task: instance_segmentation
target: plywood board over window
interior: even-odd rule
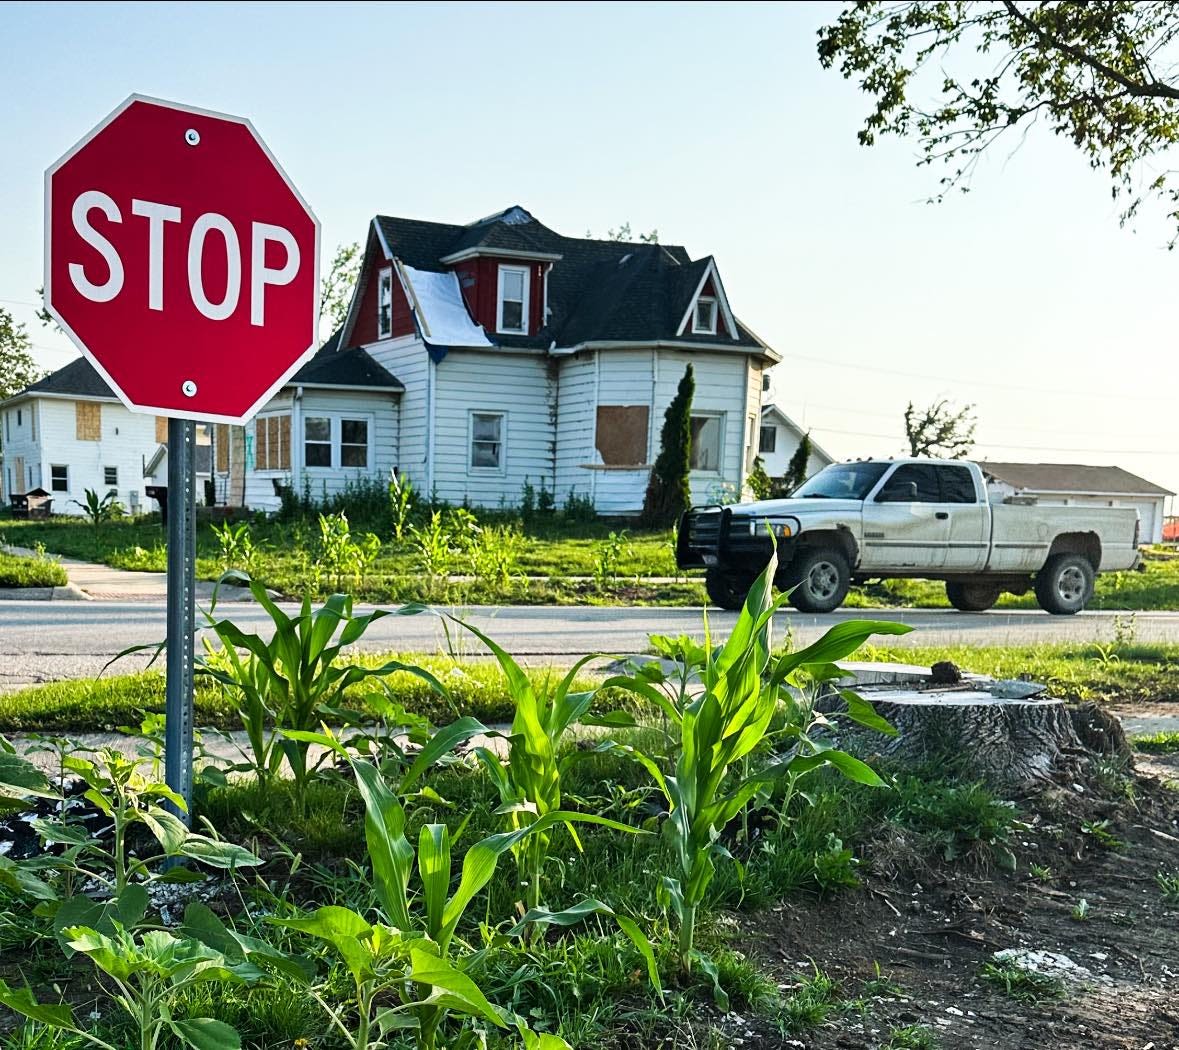
[[[614,406],[602,405],[597,408],[596,447],[603,464],[609,466],[643,466],[647,460],[649,420],[649,406]]]
[[[228,474],[229,470],[230,450],[230,443],[229,424],[216,424],[214,439],[215,443],[216,473],[221,474]]]
[[[168,418],[161,416],[155,416],[155,439],[157,443],[166,443],[168,439]]]
[[[101,404],[96,402],[78,401],[75,403],[76,413],[76,440],[83,441],[99,441],[101,437]]]

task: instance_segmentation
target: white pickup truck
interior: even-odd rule
[[[1096,573],[1139,568],[1139,523],[1136,509],[991,503],[982,470],[974,463],[923,459],[833,463],[808,480],[788,498],[726,506],[694,507],[684,514],[678,531],[677,562],[681,568],[705,568],[708,597],[721,608],[740,609],[751,584],[769,560],[772,538],[779,554],[778,587],[791,589],[792,604],[804,612],[827,613],[839,607],[853,582],[905,577],[945,580],[948,600],[959,610],[979,613],[992,607],[1004,591],[1022,595],[1033,588],[1041,608],[1053,614],[1075,614],[1091,599]]]

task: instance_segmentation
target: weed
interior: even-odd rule
[[[904,995],[904,989],[895,981],[883,973],[878,962],[873,963],[875,976],[864,983],[861,990],[864,997],[871,998],[894,998]]]
[[[935,1035],[930,1028],[920,1025],[910,1025],[892,1029],[887,1042],[881,1045],[881,1050],[936,1050],[938,1043]]]
[[[1080,898],[1071,910],[1071,917],[1074,921],[1081,922],[1087,921],[1090,911],[1090,907],[1086,898]]]
[[[830,1015],[840,1008],[835,981],[816,966],[812,975],[805,977],[783,1002],[781,1010],[781,1020],[787,1032],[796,1033],[823,1024]]]
[[[1125,847],[1126,843],[1118,838],[1110,831],[1111,823],[1107,818],[1099,821],[1084,821],[1081,825],[1081,832],[1093,838],[1099,847],[1105,850],[1116,851]]]
[[[1179,752],[1179,731],[1162,731],[1151,734],[1139,735],[1132,738],[1131,743],[1136,750],[1146,753],[1161,754],[1167,754]]]
[[[1161,891],[1163,900],[1170,904],[1179,904],[1179,873],[1159,871],[1156,875],[1156,881]]]
[[[1050,882],[1054,878],[1054,874],[1050,866],[1032,863],[1029,868],[1030,876],[1040,882]]]
[[[1033,1005],[1043,1001],[1062,998],[1065,992],[1063,981],[1051,975],[1028,970],[1010,963],[1000,963],[989,961],[982,966],[980,975],[984,981],[998,988],[1011,998],[1017,1001]]]

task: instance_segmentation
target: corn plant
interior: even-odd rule
[[[506,763],[489,748],[477,748],[476,753],[490,774],[501,798],[500,810],[512,831],[530,828],[562,809],[561,775],[569,759],[561,756],[561,746],[567,732],[588,714],[595,691],[571,692],[577,674],[593,657],[581,658],[554,687],[548,682],[538,688],[504,649],[472,625],[456,619],[491,651],[504,673],[515,708]],[[543,903],[542,880],[552,838],[548,831],[537,827],[534,833],[512,846],[527,909],[539,909]],[[637,829],[596,815],[567,813],[561,822],[580,851],[581,844],[573,823],[590,822],[633,834]]]
[[[210,1017],[176,1019],[173,1012],[176,1002],[186,990],[198,984],[212,982],[229,985],[253,985],[263,979],[266,973],[246,958],[232,963],[226,955],[192,938],[179,938],[166,931],[152,931],[136,936],[116,923],[110,936],[86,926],[70,926],[63,931],[70,951],[88,958],[112,986],[111,997],[132,1022],[138,1050],[154,1050],[165,1045],[204,1050],[235,1050],[241,1046],[239,1034],[227,1023]],[[120,1048],[88,1031],[89,1025],[77,1021],[69,1004],[39,1004],[29,987],[14,988],[0,979],[0,1002],[15,1012],[104,1050],[131,1050],[126,1044]]]
[[[470,552],[470,568],[476,579],[501,587],[507,586],[513,577],[519,573],[519,561],[525,545],[524,535],[517,525],[481,526],[475,543]]]
[[[395,472],[390,475],[389,495],[393,516],[393,532],[395,540],[399,543],[405,538],[407,527],[416,505],[416,494],[410,479]]]
[[[369,921],[350,909],[333,905],[301,918],[268,920],[278,925],[300,931],[327,943],[340,957],[352,978],[355,996],[355,1023],[350,1025],[344,1007],[315,989],[311,991],[351,1050],[373,1050],[394,1030],[411,1035],[418,1050],[455,1049],[478,1046],[478,1035],[468,1030],[439,1042],[451,1013],[506,1028],[513,1019],[489,1002],[465,969],[477,955],[463,949],[455,933],[470,904],[492,878],[499,858],[527,836],[564,820],[568,814],[554,813],[525,828],[490,836],[472,845],[464,855],[456,889],[450,891],[454,879],[450,831],[444,824],[425,824],[420,830],[416,851],[405,835],[406,815],[397,796],[371,762],[353,759],[352,765],[366,809],[365,833],[376,893],[386,923]]]
[[[696,918],[715,872],[715,857],[725,854],[717,839],[766,785],[828,765],[853,781],[877,787],[883,783],[872,769],[854,757],[811,738],[794,724],[784,732],[791,746],[787,752],[750,773],[746,760],[762,743],[779,708],[779,698],[794,673],[811,669],[821,675],[875,633],[902,634],[912,629],[902,624],[849,620],[834,627],[812,646],[771,660],[771,619],[787,597],[773,598],[771,586],[776,568],[775,555],[753,586],[726,645],[714,652],[706,642],[698,692],[680,707],[642,676],[618,676],[603,683],[628,689],[657,706],[674,729],[678,744],[671,773],[666,775],[653,758],[630,748],[630,753],[647,768],[668,803],[668,817],[662,828],[674,854],[676,870],[662,879],[661,897],[679,924],[678,956],[685,972],[699,956],[694,945]],[[848,714],[868,723],[877,717],[864,700],[858,708]]]
[[[125,511],[113,489],[100,498],[95,490],[84,489],[84,501],[71,500],[72,503],[80,508],[93,528],[94,555],[97,561],[101,551],[101,528],[105,523],[122,517]]]
[[[223,571],[238,569],[248,572],[252,571],[257,552],[253,540],[249,522],[243,521],[235,524],[229,521],[224,521],[219,529],[215,522],[210,526],[219,544],[219,556]]]
[[[409,530],[411,544],[421,569],[429,579],[434,580],[450,575],[459,553],[452,544],[452,538],[441,511],[436,510],[431,513],[429,520],[421,527],[410,525]]]
[[[593,576],[596,589],[600,592],[616,582],[620,563],[627,550],[626,538],[627,534],[625,530],[621,532],[611,531],[607,538],[595,545]]]
[[[320,534],[319,541],[320,565],[336,589],[341,589],[346,578],[357,582],[371,566],[380,551],[380,538],[370,532],[357,538],[353,537],[347,515],[341,511],[333,514],[320,514],[318,519]]]
[[[346,690],[366,680],[404,670],[418,676],[444,697],[445,689],[428,671],[394,660],[373,669],[342,661],[343,648],[359,641],[374,621],[387,615],[420,613],[421,606],[408,605],[396,611],[378,610],[359,616],[353,614],[353,601],[350,595],[334,594],[315,610],[305,598],[297,615],[289,616],[272,601],[263,585],[240,573],[230,573],[222,579],[243,582],[269,616],[274,629],[268,642],[256,633],[248,633],[228,619],[215,619],[215,605],[206,615],[207,623],[223,646],[223,658],[199,660],[199,670],[234,691],[239,699],[239,711],[250,745],[250,770],[264,783],[278,775],[284,758],[294,781],[296,803],[303,812],[307,785],[324,759],[310,760],[310,742],[299,734],[313,733],[325,717],[338,717]]]

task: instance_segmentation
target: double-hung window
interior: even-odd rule
[[[776,425],[770,424],[760,426],[759,448],[759,452],[764,453],[771,454],[776,451],[776,445],[777,429]]]
[[[377,333],[379,339],[389,338],[392,333],[392,314],[393,278],[392,269],[388,267],[380,270],[378,278],[378,302]]]
[[[342,418],[340,422],[340,465],[345,468],[366,468],[368,464],[368,437],[369,425],[367,420]]]
[[[104,472],[104,485],[113,488],[117,488],[118,484],[118,470],[117,466],[108,466],[103,468]]]
[[[504,446],[505,414],[493,412],[472,412],[470,416],[470,467],[477,470],[500,471],[504,470]]]
[[[529,271],[528,267],[499,266],[498,289],[497,331],[501,333],[514,334],[528,334],[529,293]]]
[[[332,466],[332,422],[330,417],[322,416],[307,416],[304,420],[304,463],[307,468]]]
[[[51,466],[50,474],[51,480],[51,490],[55,492],[69,492],[68,465],[55,464]]]

